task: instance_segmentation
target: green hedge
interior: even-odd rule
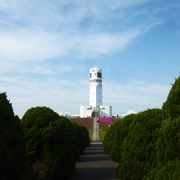
[[[112,159],[117,162],[119,161],[120,157],[121,147],[121,143],[122,143],[124,139],[127,135],[129,131],[130,126],[134,119],[136,115],[132,114],[133,115],[129,115],[122,119],[120,119],[113,124],[111,128],[109,128],[103,142],[105,152],[110,154]]]
[[[132,126],[128,134],[124,140],[122,144],[121,151],[121,157],[119,161],[119,173],[122,178],[122,179],[126,180],[135,179],[142,179],[152,168],[156,167],[156,143],[163,118],[163,114],[161,110],[157,109],[151,109],[137,114],[135,120],[133,121]]]
[[[169,93],[166,101],[163,105],[163,109],[167,114],[167,115],[173,119],[174,118],[180,116],[180,77],[178,77],[175,81]]]
[[[86,147],[90,144],[89,135],[87,129],[71,122],[70,120],[64,117],[60,116],[55,112],[49,108],[45,107],[35,107],[28,110],[23,116],[22,121],[16,116],[14,114],[11,103],[8,101],[5,93],[0,93],[0,180],[29,180],[42,179],[46,180],[66,179],[72,174],[75,169],[75,164]]]
[[[10,180],[12,179],[17,180],[21,179],[24,180],[35,179],[35,178],[30,170],[30,168],[27,163],[25,153],[25,143],[23,139],[23,133],[20,122],[19,118],[16,116],[14,114],[11,103],[7,100],[7,97],[5,93],[0,93],[0,179],[3,180]]]
[[[156,168],[150,171],[147,176],[144,177],[143,180],[179,180],[180,178],[180,160],[172,160],[174,161],[169,161],[163,165]]]
[[[103,141],[104,149],[105,152],[109,154],[111,150],[111,148],[113,144],[113,139],[115,139],[116,130],[115,130],[117,126],[116,125],[120,122],[118,121],[113,124],[111,126],[107,131]]]
[[[110,152],[112,160],[117,161],[115,162],[119,162],[121,158],[121,153],[122,151],[121,146],[122,148],[121,144],[123,143],[123,141],[127,136],[130,131],[131,127],[133,122],[136,117],[136,115],[134,114],[130,114],[132,115],[129,115],[124,118],[118,122],[115,129],[116,133],[115,134],[115,138],[111,140],[113,140],[113,141]]]
[[[150,109],[139,113],[135,115],[127,116],[120,120],[111,127],[108,131],[104,139],[104,148],[106,152],[110,154],[113,160],[119,163],[118,172],[121,180],[162,180],[175,180],[180,179],[180,111],[180,77],[175,80],[175,82],[170,91],[166,101],[163,105],[162,109]]]
[[[147,180],[155,179],[172,180],[180,179],[180,130],[180,115],[178,118],[172,119],[168,119],[163,121],[161,127],[159,135],[157,142],[157,159],[158,159],[156,168],[152,169],[144,179]]]
[[[45,107],[36,107],[28,110],[25,114],[22,119],[22,125],[25,133],[26,147],[26,152],[28,157],[29,163],[30,161],[32,167],[40,179],[64,179],[71,175],[75,168],[75,162],[79,159],[80,153],[82,153],[85,147],[89,145],[89,139],[87,130],[84,128],[74,124],[68,119],[59,115],[49,108]]]

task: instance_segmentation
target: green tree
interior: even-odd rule
[[[64,179],[71,175],[75,169],[75,164],[79,157],[81,151],[82,153],[86,145],[88,145],[88,140],[85,133],[84,128],[79,127],[78,125],[74,125],[70,120],[62,116],[60,116],[55,112],[49,108],[45,107],[36,107],[28,110],[22,118],[22,122],[23,128],[25,132],[26,148],[27,155],[30,163],[31,163],[32,167],[37,174],[40,179],[50,179],[54,180],[59,179]]]
[[[144,177],[143,180],[179,180],[180,178],[180,160],[171,160],[173,161],[169,161],[165,164],[161,166],[159,166],[156,168],[150,171],[147,176]]]
[[[157,167],[150,171],[146,177],[144,179],[150,180],[154,178],[157,179],[169,180],[173,180],[180,179],[180,153],[179,155],[180,149],[180,115],[178,118],[172,119],[163,120],[160,131],[159,132],[159,136],[157,142]]]
[[[75,129],[76,133],[76,137],[78,138],[77,145],[76,145],[78,148],[79,154],[83,154],[85,147],[89,146],[90,143],[89,134],[88,130],[84,127],[78,125],[74,123],[73,124],[73,125]]]
[[[131,129],[127,136],[124,140],[121,146],[121,158],[119,164],[119,173],[122,180],[138,180],[143,178],[149,171],[155,167],[156,167],[157,162],[156,155],[156,147],[155,145],[158,137],[160,126],[161,128],[161,123],[163,119],[163,114],[161,110],[157,109],[150,109],[143,112],[137,114],[136,118],[133,122],[131,128]]]
[[[162,124],[157,142],[157,146],[158,150],[157,155],[158,153],[158,161],[160,165],[165,163],[170,160],[180,159],[180,153],[179,155],[180,149],[180,115],[179,117],[172,120],[173,119],[168,119],[163,121]]]
[[[114,124],[113,123],[109,129],[108,129],[103,141],[104,151],[109,154],[111,151],[112,146],[114,142],[114,137],[116,136],[116,132],[115,128],[116,130],[116,125],[121,121],[120,120],[116,121]]]
[[[116,128],[114,128],[115,134],[114,132],[114,137],[112,139],[113,142],[111,146],[110,154],[113,161],[120,162],[121,156],[121,146],[123,141],[131,130],[131,126],[136,117],[136,114],[131,114],[126,116],[122,119],[116,124]]]
[[[159,136],[156,144],[157,150],[157,166],[148,173],[144,178],[146,180],[151,180],[155,179],[160,180],[160,179],[167,180],[173,180],[180,179],[180,154],[179,156],[180,148],[180,77],[175,80],[175,82],[170,91],[166,101],[163,105],[163,112],[164,110],[166,117],[165,116],[165,120],[162,121],[161,127],[159,132]]]
[[[15,179],[20,180],[18,179],[27,180],[33,178],[30,174],[31,173],[26,162],[25,149],[25,144],[23,138],[23,134],[19,118],[18,117],[14,115],[13,109],[11,104],[7,99],[6,93],[0,93],[0,179],[5,180]]]
[[[59,115],[49,108],[45,107],[33,107],[26,111],[26,112],[23,117],[21,122],[22,124],[25,136],[26,146],[26,152],[28,159],[31,164],[36,161],[41,159],[42,158],[43,146],[43,139],[44,134],[43,134],[45,129],[48,128],[49,123],[59,118]]]
[[[180,114],[180,77],[178,77],[175,81],[170,91],[166,101],[163,106],[163,110],[167,113],[169,117],[174,118],[179,116]]]

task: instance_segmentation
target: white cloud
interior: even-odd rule
[[[79,105],[89,105],[89,84],[87,80],[64,80],[53,77],[47,77],[43,80],[37,78],[28,80],[19,77],[12,77],[0,76],[0,82],[1,92],[6,91],[9,98],[13,105],[16,114],[22,116],[27,109],[33,106],[48,106],[58,112],[70,112],[75,114],[79,114]],[[109,104],[113,106],[113,110],[114,114],[118,113],[125,112],[132,108],[137,111],[149,108],[161,107],[163,102],[165,101],[169,91],[170,87],[165,84],[148,83],[140,81],[130,81],[126,84],[122,84],[115,82],[104,82],[103,84],[104,104]]]
[[[0,32],[0,59],[3,61],[14,61],[18,62],[31,61],[40,61],[49,59],[57,57],[64,57],[69,55],[73,53],[78,57],[89,58],[95,58],[100,55],[111,54],[122,49],[123,49],[137,37],[138,37],[140,33],[136,28],[134,31],[130,31],[125,33],[114,34],[110,33],[99,33],[88,35],[81,36],[80,34],[77,34],[69,36],[61,33],[57,33],[47,32],[39,30],[27,29],[21,29],[16,31]],[[0,66],[4,64],[3,62]]]
[[[72,55],[80,58],[87,59],[96,58],[102,55],[108,55],[120,51],[126,47],[142,34],[145,33],[155,26],[160,25],[154,19],[146,23],[139,23],[139,25],[127,27],[123,30],[119,30],[116,26],[116,24],[126,22],[127,23],[133,19],[133,15],[129,20],[127,12],[121,17],[113,11],[117,9],[121,12],[121,9],[128,8],[141,5],[150,1],[148,0],[108,0],[102,1],[89,0],[85,1],[79,0],[73,1],[71,0],[62,2],[42,0],[34,0],[30,1],[24,0],[15,0],[12,2],[9,0],[0,0],[0,14],[5,18],[0,22],[2,25],[0,29],[0,59],[3,61],[15,61],[19,62],[30,61],[40,61],[55,58],[67,57]],[[109,18],[109,14],[113,14],[119,19],[113,26],[113,32],[107,29],[103,29],[104,25],[104,20]],[[94,23],[99,24],[100,28],[97,27],[87,28],[87,30],[81,29],[83,22],[88,23],[92,18],[103,17],[101,20]],[[4,62],[0,64],[0,69],[3,69]],[[109,19],[106,23],[113,21],[113,19]]]
[[[75,81],[59,80],[56,75],[60,72],[70,72],[72,67],[68,62],[63,64],[58,63],[55,67],[49,64],[50,59],[55,59],[59,62],[62,58],[65,61],[72,58],[87,59],[97,59],[99,56],[110,55],[120,51],[126,48],[140,36],[161,23],[156,17],[162,12],[167,12],[172,6],[158,8],[155,6],[149,6],[148,10],[145,8],[126,9],[140,6],[150,2],[149,0],[88,0],[84,1],[80,0],[68,0],[64,1],[52,0],[53,1],[45,0],[0,0],[0,13],[1,17],[0,24],[0,90],[8,92],[8,96],[12,102],[16,113],[21,116],[28,107],[39,105],[46,105],[56,109],[56,111],[65,111],[78,113],[80,104],[88,104],[88,83],[81,81]],[[135,107],[160,106],[165,99],[169,87],[161,84],[148,84],[140,81],[132,81],[126,84],[118,84],[115,82],[104,83],[104,102],[116,106],[119,112],[125,105],[127,109],[135,108],[130,106],[135,105]],[[44,81],[30,76],[31,74],[40,75],[45,75]],[[139,21],[134,22],[132,18],[142,16]],[[19,77],[16,77],[16,72],[20,73]],[[88,25],[84,28],[83,23]],[[14,78],[10,73],[14,74]]]
[[[20,61],[20,62],[28,60],[32,61],[49,59],[54,57],[63,56],[72,48],[73,42],[61,34],[42,31],[41,30],[27,29],[21,29],[14,31],[0,32],[0,56],[2,60],[7,60]]]
[[[139,6],[148,2],[150,1],[148,0],[104,0],[106,1],[101,1],[101,5],[102,3],[106,5],[107,8],[111,8],[115,9],[122,8],[128,8],[136,6]]]
[[[154,107],[154,108],[158,107],[160,108],[165,100],[168,94],[170,87],[169,85],[163,84],[149,83],[141,81],[129,81],[128,83],[124,84],[117,83],[113,82],[105,82],[104,85],[104,100],[106,104],[109,103],[116,106],[116,110],[118,105],[119,107],[119,111],[120,113],[122,108],[123,110],[123,106],[131,108],[137,108],[137,110],[142,109],[139,107],[149,108]]]
[[[80,56],[84,57],[85,58],[96,58],[100,55],[105,55],[112,54],[125,48],[131,43],[141,34],[140,30],[135,29],[133,30],[128,32],[122,33],[114,33],[116,34],[110,33],[105,33],[99,34],[89,35],[83,38],[79,43],[79,50]]]
[[[0,81],[1,92],[7,92],[8,97],[12,103],[15,113],[21,116],[24,114],[27,109],[33,106],[47,106],[53,109],[58,112],[65,111],[75,113],[79,112],[79,106],[82,104],[87,104],[88,98],[88,83],[82,80],[77,82],[68,80],[62,80],[54,78],[46,78],[44,81],[39,79],[27,80],[22,78],[1,76]]]
[[[47,15],[54,16],[60,14],[65,18],[65,17],[69,17],[71,13],[77,15],[74,17],[79,17],[83,16],[89,12],[93,13],[94,11],[95,15],[97,15],[102,12],[117,9],[127,8],[144,4],[150,1],[148,0],[98,0],[100,1],[92,0],[85,0],[87,1],[79,0],[68,0],[59,2],[56,0],[50,0],[52,1],[44,0],[30,0],[32,1],[24,0],[14,0],[13,2],[10,0],[1,0],[0,3],[0,10],[4,11],[5,12],[12,13],[13,15],[24,14],[22,15],[28,14],[33,11],[36,15],[38,12],[40,16],[42,11],[43,12],[47,12],[47,14],[48,15],[45,14],[45,17],[49,17],[47,16]],[[16,16],[19,17],[21,16]]]
[[[27,76],[27,75],[31,76],[32,74],[35,75],[54,76],[58,74],[60,74],[72,72],[73,68],[73,66],[71,65],[59,63],[58,64],[56,63],[49,64],[48,62],[35,62],[37,63],[31,62],[33,63],[22,63],[22,64],[20,69],[17,63],[16,66],[12,67],[8,68],[10,69],[5,69],[4,72],[13,71],[15,72],[16,70],[19,74],[23,74]],[[2,71],[0,73],[1,75],[3,72],[3,68]],[[78,69],[80,69],[79,66]],[[12,68],[14,69],[11,69]]]

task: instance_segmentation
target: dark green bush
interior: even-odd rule
[[[78,125],[74,123],[73,124],[76,132],[76,136],[78,139],[76,147],[77,146],[79,150],[80,155],[81,154],[83,154],[85,147],[89,146],[90,143],[89,134],[88,130],[84,127]]]
[[[114,128],[115,133],[113,138],[112,139],[113,142],[111,146],[110,154],[113,161],[120,162],[121,156],[121,145],[123,141],[128,134],[131,130],[131,125],[136,117],[136,114],[131,114],[126,116],[122,119],[116,124],[116,128]]]
[[[22,122],[22,124],[25,136],[26,146],[26,153],[30,163],[34,162],[42,158],[43,147],[44,143],[42,137],[45,135],[43,134],[46,128],[48,128],[50,122],[57,120],[59,117],[59,115],[52,110],[46,107],[35,107],[37,108],[32,108],[28,110],[27,111],[24,115],[21,122]]]
[[[158,164],[161,165],[169,161],[176,160],[180,160],[180,115],[179,117],[172,120],[173,119],[168,119],[163,121],[162,124],[157,142],[157,146],[158,152],[157,151],[158,159]]]
[[[121,148],[121,158],[119,164],[119,174],[122,180],[138,180],[143,178],[149,171],[155,167],[157,162],[156,155],[156,142],[158,137],[159,131],[163,117],[163,114],[161,110],[157,109],[152,109],[139,113],[136,115],[136,119],[133,121],[132,126],[130,131],[122,143]]]
[[[175,81],[170,91],[166,101],[163,106],[163,110],[166,112],[169,117],[174,118],[180,116],[180,77],[178,77]]]
[[[177,78],[170,91],[166,101],[163,105],[162,110],[156,109],[147,110],[136,115],[126,117],[122,120],[114,124],[108,131],[103,142],[105,151],[108,153],[110,153],[113,160],[119,163],[118,172],[122,180],[142,180],[140,179],[149,180],[173,180],[180,179],[180,111],[180,77]]]
[[[157,164],[156,168],[155,168],[149,172],[147,176],[144,177],[144,180],[162,180],[160,179],[167,180],[175,180],[180,179],[180,126],[180,77],[178,78],[177,78],[170,91],[166,101],[163,106],[163,110],[167,115],[163,121],[162,122],[161,127],[159,132],[159,136],[156,144],[157,150]]]
[[[180,160],[180,123],[180,116],[179,118],[171,119],[164,120],[161,127],[159,137],[157,142],[158,154],[158,161],[160,165],[162,165],[168,161],[171,160],[179,159]]]
[[[143,180],[179,180],[180,178],[180,160],[172,160],[174,161],[169,161],[164,165],[156,168],[149,172],[148,175],[143,178]]]
[[[116,122],[112,125],[110,125],[112,126],[108,129],[103,141],[104,151],[109,154],[111,151],[112,146],[114,142],[113,140],[116,139],[113,137],[115,137],[117,132],[116,132],[115,128],[116,130],[116,124],[117,126],[120,122],[120,120],[119,120]]]
[[[25,144],[23,138],[23,133],[20,122],[19,118],[16,116],[14,114],[11,103],[7,100],[7,97],[5,93],[1,93],[0,96],[0,179],[3,180],[8,180],[15,179],[20,180],[18,179],[26,180],[31,179],[36,177],[32,177],[30,170],[26,162],[25,149]]]
[[[42,158],[43,156],[43,161],[48,169],[46,176],[47,179],[56,179],[63,178],[63,179],[71,175],[74,170],[74,166],[79,155],[79,150],[77,144],[78,140],[77,139],[76,132],[71,122],[67,119],[63,117],[58,117],[60,118],[55,121],[50,122],[48,128],[44,129],[43,135],[43,139],[42,141],[44,145],[43,147]]]
[[[84,148],[89,145],[89,140],[87,132],[84,128],[74,124],[68,119],[59,115],[49,108],[45,107],[36,107],[28,110],[25,114],[22,119],[22,123],[25,134],[26,146],[26,150],[29,162],[31,163],[32,167],[37,174],[40,179],[65,179],[70,176],[73,172],[75,168],[75,164],[79,157],[81,152],[83,152]]]

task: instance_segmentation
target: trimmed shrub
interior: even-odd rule
[[[144,178],[144,180],[162,180],[160,179],[167,180],[173,180],[180,179],[180,153],[179,155],[180,149],[180,77],[175,80],[175,82],[170,91],[166,101],[163,106],[163,110],[167,116],[168,118],[162,121],[161,127],[159,133],[159,137],[158,137],[156,145],[157,149],[157,163],[156,168],[152,169]]]
[[[110,152],[111,157],[113,161],[120,162],[121,156],[121,145],[123,141],[131,130],[131,125],[136,117],[136,114],[131,114],[126,116],[122,119],[116,124],[116,128],[114,130],[117,132],[114,135],[113,139],[112,139],[113,141]]]
[[[176,160],[180,160],[180,122],[180,115],[179,117],[172,120],[173,119],[168,119],[163,121],[162,124],[157,142],[157,146],[158,152],[157,151],[158,159],[158,164],[161,165],[169,161]]]
[[[116,136],[116,132],[115,128],[116,130],[116,126],[120,121],[119,119],[118,121],[111,125],[111,126],[107,131],[103,141],[104,151],[109,154],[111,151],[112,146],[114,142],[113,143],[114,137]]]
[[[111,154],[113,160],[119,163],[118,172],[119,175],[122,180],[138,180],[142,179],[147,180],[173,180],[180,179],[180,121],[180,77],[175,80],[175,82],[170,91],[166,101],[163,105],[162,110],[158,109],[150,109],[133,116],[126,117],[122,120],[113,125],[109,130],[105,137],[104,142],[104,147],[106,152]]]
[[[42,154],[43,150],[43,139],[45,129],[48,128],[49,123],[54,121],[58,119],[59,117],[59,115],[49,108],[45,107],[35,107],[28,110],[27,111],[24,115],[21,122],[24,132],[26,144],[26,152],[28,159],[31,164],[36,161],[41,159]]]
[[[33,179],[36,177],[32,177],[30,170],[26,162],[25,149],[25,144],[23,138],[23,134],[19,119],[16,115],[15,117],[11,104],[7,99],[6,93],[0,93],[0,179],[3,180],[20,179],[25,180]]]
[[[179,180],[180,178],[180,160],[172,160],[174,161],[169,161],[164,165],[156,168],[149,172],[148,175],[143,178],[143,180]]]
[[[156,167],[157,162],[156,155],[156,142],[158,137],[159,131],[163,117],[163,114],[161,110],[157,109],[150,109],[143,112],[137,114],[136,119],[134,120],[132,124],[132,128],[125,139],[124,140],[121,146],[121,158],[119,164],[119,174],[122,180],[138,180],[143,178],[149,171],[155,167]]]
[[[89,145],[89,141],[87,131],[83,128],[79,126],[74,124],[68,119],[64,117],[59,115],[49,108],[45,107],[36,107],[28,110],[22,118],[22,122],[23,128],[25,132],[26,146],[26,151],[28,158],[29,162],[30,162],[33,169],[36,173],[40,179],[50,179],[54,180],[59,179],[66,179],[72,174],[75,169],[75,164],[79,157],[81,152],[83,152],[84,148]]]
[[[57,120],[50,122],[48,128],[45,128],[43,132],[42,142],[43,142],[42,162],[44,162],[46,167],[47,167],[46,179],[63,179],[69,176],[73,173],[75,167],[74,166],[79,156],[79,150],[77,144],[76,130],[75,129],[72,124],[67,118],[63,117],[59,117]]]
[[[158,160],[156,168],[150,171],[146,177],[144,177],[144,180],[162,180],[160,179],[167,180],[175,180],[180,179],[180,153],[179,155],[180,149],[180,117],[179,117],[172,120],[173,119],[168,119],[163,121],[162,124],[157,142],[157,147],[158,151],[157,152],[157,156]]]
[[[78,139],[76,146],[77,146],[79,153],[79,154],[83,154],[85,147],[89,146],[90,143],[89,134],[88,130],[84,127],[78,125],[74,123],[73,122],[74,129],[75,127],[76,135],[76,136]]]
[[[166,101],[163,106],[163,110],[167,113],[169,117],[174,118],[180,116],[180,77],[178,77],[175,81],[170,91]]]

